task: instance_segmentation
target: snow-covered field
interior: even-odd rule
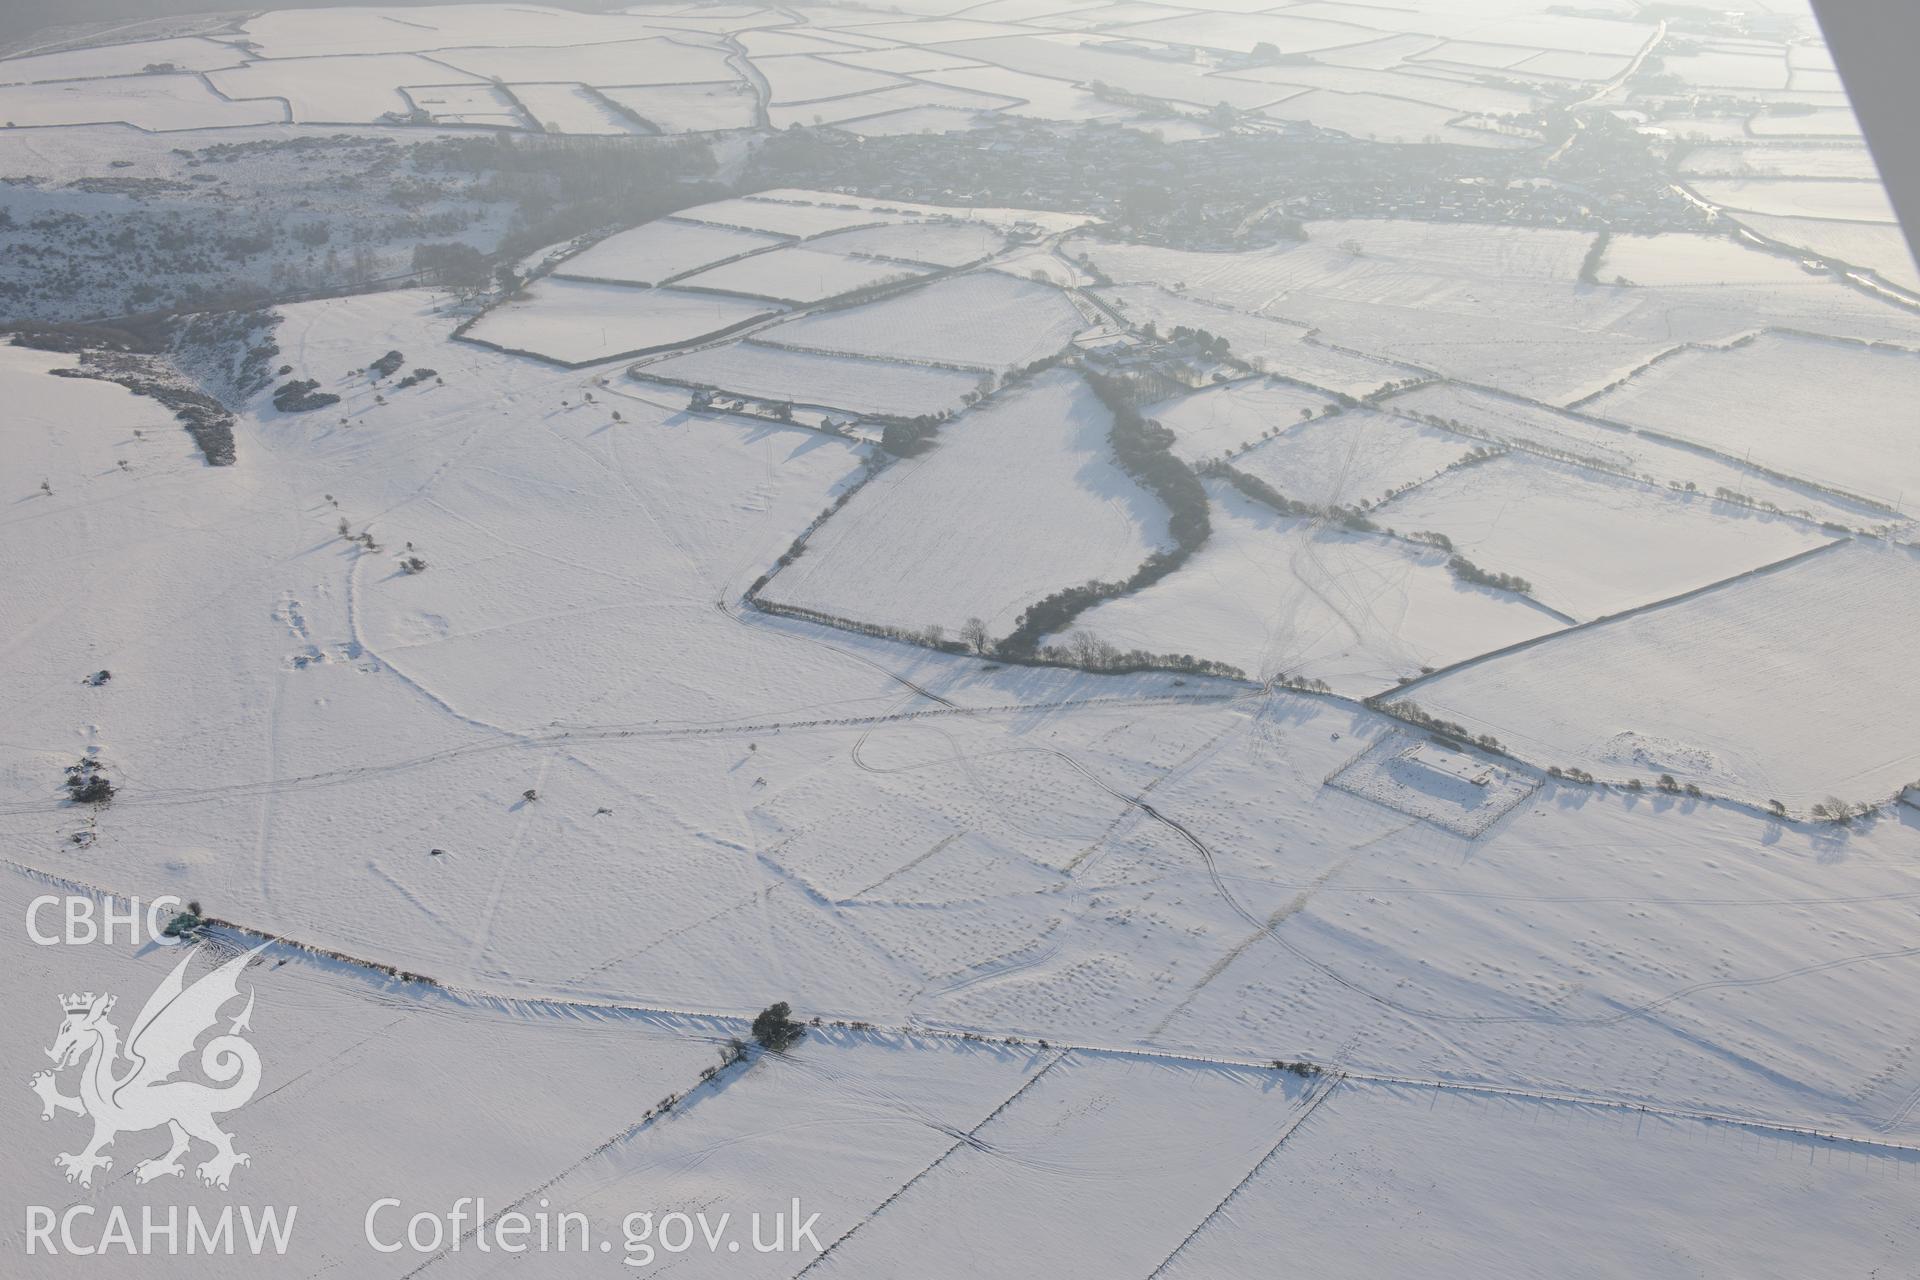
[[[1357,507],[1378,503],[1437,476],[1487,446],[1452,432],[1369,410],[1361,409],[1297,423],[1233,460],[1236,468],[1266,482],[1290,498],[1323,507]]]
[[[1307,327],[1208,303],[1150,285],[1100,289],[1099,294],[1135,324],[1152,323],[1164,333],[1182,325],[1229,339],[1234,354],[1264,371],[1337,394],[1360,396],[1379,390],[1384,384],[1416,376],[1413,370],[1309,340]]]
[[[122,122],[147,131],[168,132],[280,122],[289,119],[282,101],[230,101],[219,96],[198,76],[182,74],[141,74],[115,78],[89,79],[57,84],[0,86],[0,120],[17,127]]]
[[[1393,396],[1385,406],[1396,413],[1443,425],[1483,438],[1616,474],[1637,475],[1666,486],[1717,495],[1724,491],[1797,515],[1852,527],[1883,522],[1885,510],[1757,469],[1725,455],[1641,433],[1619,425],[1484,390],[1447,383],[1430,383]]]
[[[987,65],[948,65],[914,73],[916,79],[949,87],[990,94],[1010,99],[1014,104],[1003,109],[1006,114],[1058,121],[1072,121],[1128,118],[1135,114],[1126,107],[1104,100],[1079,86],[1059,80]]]
[[[489,80],[508,82],[571,82],[606,86],[661,85],[722,81],[732,77],[724,49],[703,46],[686,38],[663,38],[549,47],[496,47],[440,50],[433,56],[441,61]]]
[[[842,205],[808,204],[770,199],[743,198],[717,202],[675,215],[680,219],[718,226],[802,238],[869,225],[894,223],[902,220],[895,216]]]
[[[1303,53],[1365,43],[1378,37],[1369,31],[1346,24],[1290,16],[1229,12],[1203,12],[1199,16],[1169,19],[1129,25],[1128,36],[1246,53],[1263,41]]]
[[[1910,316],[1828,278],[1782,275],[1774,262],[1748,272],[1753,284],[1678,283],[1661,287],[1620,288],[1579,283],[1579,269],[1594,240],[1586,233],[1452,224],[1425,227],[1398,219],[1310,224],[1308,241],[1237,253],[1199,252],[1108,241],[1069,242],[1118,283],[1161,286],[1224,307],[1293,323],[1322,344],[1560,405],[1592,395],[1684,342],[1724,343],[1772,324],[1874,340],[1913,342],[1920,332]],[[1281,359],[1272,371],[1289,372]]]
[[[969,617],[979,617],[996,638],[1011,630],[1022,609],[1056,590],[1091,580],[1123,580],[1165,542],[1166,519],[1149,496],[1104,454],[1108,414],[1077,374],[1053,370],[944,426],[926,454],[894,463],[808,541],[805,553],[777,576],[765,593],[770,601],[917,631],[936,624],[955,637]]]
[[[1033,231],[1064,232],[1084,227],[1094,219],[1085,214],[972,204],[961,208],[946,204],[919,203],[893,198],[882,198],[851,193],[784,187],[760,191],[755,194],[756,200],[792,204],[818,205],[841,210],[865,210],[881,216],[872,220],[877,223],[893,223],[905,218],[926,218],[937,222],[957,219],[983,222],[989,225]]]
[[[1877,180],[1827,181],[1810,179],[1786,181],[1731,178],[1695,181],[1691,184],[1701,197],[1713,203],[1737,211],[1785,217],[1800,217],[1889,224],[1898,222],[1884,190]]]
[[[1680,163],[1681,172],[1690,175],[1707,175],[1875,180],[1879,176],[1869,151],[1862,145],[1753,144],[1748,146],[1699,148],[1689,151]]]
[[[1797,554],[1832,540],[1808,523],[1760,513],[1702,495],[1668,490],[1517,454],[1454,470],[1380,507],[1374,517],[1404,531],[1432,531],[1447,535],[1455,550],[1489,572],[1514,575],[1530,581],[1534,598],[1580,620],[1590,619],[1694,589]]]
[[[701,348],[637,365],[633,371],[641,377],[710,388],[748,396],[839,409],[854,413],[906,418],[956,411],[981,390],[981,376],[964,371],[791,350],[745,341]]]
[[[1465,114],[1511,114],[1531,112],[1537,101],[1532,95],[1511,89],[1413,76],[1385,70],[1308,64],[1252,68],[1234,72],[1235,78],[1251,78],[1278,85],[1331,90],[1334,97],[1359,94],[1402,101],[1404,107],[1442,108],[1451,112],[1449,119]]]
[[[994,1223],[988,1256],[1054,1275],[1150,1274],[1295,1122],[1306,1088],[1283,1072],[1075,1054],[1048,1063],[1010,1107],[980,1127],[977,1144],[964,1143],[830,1252],[819,1274],[870,1277],[894,1276],[903,1258],[924,1257],[915,1274],[942,1277],[976,1276],[982,1257],[974,1223]],[[1116,1183],[1140,1193],[1115,1196]]]
[[[1920,295],[1920,273],[1899,229],[1885,224],[1743,213],[1737,219],[1759,234],[1779,242],[1857,268],[1873,272],[1886,281]]]
[[[1099,605],[1081,616],[1077,625],[1124,649],[1193,654],[1229,663],[1259,678],[1285,675],[1324,680],[1342,693],[1360,697],[1391,689],[1397,680],[1556,629],[1562,624],[1547,612],[1513,596],[1459,583],[1446,569],[1444,553],[1376,536],[1352,533],[1320,521],[1280,516],[1221,483],[1210,484],[1214,532],[1207,545],[1176,573],[1130,596]]]
[[[985,34],[941,46],[942,51],[1012,70],[1082,84],[1099,83],[1173,103],[1208,108],[1222,101],[1238,109],[1255,109],[1288,95],[1292,90],[1211,75],[1203,63],[1148,57],[1068,35]],[[1189,20],[1189,14],[1165,15],[1160,5],[1151,11],[1162,19]]]
[[[1397,264],[1422,271],[1490,277],[1571,282],[1577,278],[1581,263],[1594,238],[1587,232],[1389,220],[1351,219],[1308,223],[1309,243],[1340,246],[1357,243],[1359,252],[1330,258],[1332,268],[1345,274],[1370,274],[1381,270],[1380,263]]]
[[[603,95],[586,86],[569,84],[521,84],[510,87],[512,95],[543,130],[550,133],[600,135],[619,135],[641,132],[641,126]]]
[[[747,299],[669,289],[647,289],[555,277],[528,287],[523,296],[497,305],[466,331],[469,338],[511,350],[530,352],[563,364],[584,365],[691,343],[779,313],[778,305]]]
[[[1632,59],[1618,55],[1581,53],[1564,51],[1546,51],[1507,65],[1527,75],[1601,82],[1609,81],[1630,67]]]
[[[564,260],[555,272],[558,276],[646,285],[661,283],[743,255],[772,249],[786,242],[780,236],[671,219],[662,219],[617,233]]]
[[[815,247],[838,253],[951,268],[969,265],[1000,251],[1007,241],[993,226],[971,221],[945,221],[921,225],[893,225],[850,230],[821,238]]]
[[[817,312],[770,328],[759,336],[766,342],[802,350],[895,359],[995,371],[1016,369],[1060,352],[1088,322],[1058,288],[993,272],[978,272],[944,279],[900,295],[840,311]]]
[[[1724,351],[1686,351],[1645,370],[1620,387],[1582,406],[1589,412],[1651,430],[1889,504],[1902,505],[1920,501],[1920,438],[1912,431],[1915,397],[1920,394],[1920,355],[1911,350],[1877,349],[1786,334],[1767,334],[1748,344]]]
[[[1752,136],[1764,138],[1831,138],[1857,140],[1862,136],[1858,122],[1849,108],[1835,107],[1830,109],[1818,109],[1808,113],[1782,114],[1762,113],[1755,116],[1747,123]]]
[[[1326,89],[1311,89],[1264,106],[1259,114],[1271,120],[1301,122],[1363,138],[1410,144],[1447,133],[1459,113],[1452,109],[1366,93],[1347,93]]]
[[[368,123],[387,113],[404,114],[409,108],[400,86],[481,84],[485,78],[414,54],[373,54],[357,56],[281,60],[208,73],[207,79],[227,98],[284,101],[291,111],[291,119],[303,123]]]
[[[1789,258],[1756,252],[1729,237],[1671,233],[1663,235],[1618,235],[1611,237],[1595,273],[1599,279],[1611,283],[1618,281],[1641,286],[1804,285],[1815,279],[1803,266]]]
[[[1404,220],[1351,219],[1307,224],[1307,239],[1243,253],[1199,253],[1122,243],[1085,242],[1087,253],[1119,281],[1158,279],[1172,288],[1250,310],[1283,312],[1294,291],[1350,295],[1428,284],[1452,276],[1484,280],[1490,276],[1516,281],[1573,283],[1594,237],[1588,233],[1468,225],[1411,223]]]
[[[878,114],[867,114],[860,109],[832,123],[850,133],[865,138],[886,138],[912,134],[962,132],[978,127],[983,121],[978,111],[938,106],[910,106],[899,109],[881,109]]]
[[[68,355],[0,344],[0,398],[7,405],[6,476],[17,493],[15,514],[31,519],[61,494],[81,485],[131,490],[135,479],[194,470],[200,465],[198,453],[171,417],[156,401],[135,395],[112,383],[50,377],[51,370],[73,367]],[[26,597],[12,594],[19,586],[11,576],[6,584],[13,609],[26,607]],[[130,495],[123,491],[114,496],[125,501]],[[45,480],[48,490],[33,488]]]
[[[245,35],[264,58],[301,56],[414,51],[462,47],[509,49],[589,46],[643,37],[656,31],[642,18],[618,14],[590,14],[533,5],[517,6],[502,13],[483,3],[457,3],[427,7],[401,21],[377,6],[357,6],[338,9],[274,10],[257,15],[245,24]]]
[[[1697,1117],[1640,1114],[1556,1100],[1345,1081],[1173,1261],[1164,1274],[1182,1280],[1255,1273],[1270,1264],[1276,1241],[1282,1241],[1291,1267],[1409,1280],[1472,1280],[1553,1274],[1571,1278],[1689,1274],[1701,1268],[1753,1276],[1798,1271],[1870,1275],[1914,1248],[1912,1219],[1901,1212],[1915,1169],[1904,1152],[1780,1132],[1744,1130]],[[1857,1220],[1886,1224],[1879,1234],[1851,1230]]]
[[[751,128],[756,122],[756,99],[749,86],[735,81],[723,81],[711,83],[650,86],[610,86],[600,91],[607,99],[667,133],[696,133]]]
[[[522,104],[501,85],[460,83],[449,85],[416,86],[400,90],[404,97],[418,111],[425,112],[436,124],[477,125],[491,128],[510,129],[522,127],[528,119]]]
[[[8,58],[0,63],[0,84],[26,84],[137,75],[150,65],[168,63],[184,71],[205,71],[238,64],[243,58],[231,45],[203,38],[189,37],[87,47],[61,52],[33,54]]]
[[[774,128],[881,119],[905,111],[982,112],[1013,105],[1017,100],[945,86],[906,81],[893,87],[873,89],[817,101],[798,103],[777,103],[769,110],[769,122]]]
[[[1145,405],[1142,411],[1174,433],[1173,452],[1193,464],[1224,456],[1238,455],[1273,434],[1288,431],[1306,419],[1339,411],[1339,403],[1323,392],[1277,380],[1248,380],[1213,387]]]
[[[767,79],[773,104],[803,103],[901,86],[905,83],[900,77],[841,64],[822,58],[803,55],[763,57],[756,64]]]
[[[1788,70],[1784,59],[1776,52],[1771,55],[1709,49],[1694,53],[1663,56],[1662,65],[1669,72],[1692,84],[1704,87],[1742,89],[1786,89]]]
[[[679,279],[676,283],[680,288],[708,290],[793,303],[810,303],[881,285],[908,281],[928,271],[926,267],[896,262],[884,262],[800,247],[786,247],[716,266]]]
[[[670,17],[655,23],[635,15],[584,15],[524,5],[505,17],[486,6],[434,6],[435,21],[401,21],[369,9],[353,9],[329,24],[306,11],[272,12],[241,19],[212,37],[184,37],[78,49],[9,60],[0,78],[0,111],[16,126],[121,121],[149,130],[186,130],[282,120],[335,124],[407,119],[409,89],[467,83],[525,88],[550,114],[539,119],[488,112],[453,112],[457,122],[516,130],[558,126],[557,132],[624,132],[622,118],[586,91],[592,86],[631,91],[644,87],[747,90],[719,36]],[[752,125],[751,95],[746,120],[722,124],[679,119],[656,123],[666,131]]]
[[[1526,759],[1585,768],[1603,778],[1652,780],[1661,773],[1760,804],[1777,799],[1799,814],[1834,793],[1849,803],[1883,800],[1920,776],[1920,750],[1899,727],[1914,711],[1913,684],[1901,674],[1912,630],[1920,571],[1910,551],[1854,544],[1629,619],[1601,625],[1447,675],[1410,693],[1423,708],[1495,736]],[[1789,645],[1807,656],[1805,666],[1784,667],[1778,655]]]

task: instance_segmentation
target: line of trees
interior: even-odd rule
[[[1596,236],[1586,254],[1579,272],[1579,281],[1589,284],[1598,284],[1598,271],[1610,244],[1611,234],[1610,230],[1603,229]]]
[[[1171,451],[1175,433],[1138,412],[1124,379],[1088,372],[1087,383],[1113,416],[1108,438],[1118,466],[1156,495],[1167,508],[1173,548],[1153,553],[1129,578],[1120,582],[1093,581],[1060,590],[1027,607],[1000,648],[1012,655],[1037,655],[1042,637],[1067,629],[1075,617],[1097,603],[1144,588],[1172,573],[1203,545],[1211,533],[1209,504],[1204,486],[1191,469]]]
[[[1353,532],[1384,532],[1394,537],[1392,529],[1385,530],[1357,509],[1338,505],[1324,506],[1312,504],[1286,496],[1265,480],[1234,468],[1222,461],[1208,464],[1207,473],[1225,479],[1246,496],[1286,516],[1330,520]]]
[[[1458,553],[1449,557],[1447,566],[1457,579],[1471,584],[1523,594],[1530,594],[1532,590],[1531,582],[1514,574],[1492,572],[1482,568]]]
[[[1244,670],[1229,664],[1188,654],[1157,654],[1141,649],[1123,650],[1084,629],[1075,629],[1066,636],[1061,644],[1042,646],[1035,655],[1039,660],[1086,670],[1116,672],[1164,669],[1238,679],[1246,679]]]
[[[1486,751],[1504,754],[1504,749],[1497,739],[1489,734],[1473,735],[1464,725],[1438,717],[1428,712],[1410,698],[1391,702],[1368,698],[1367,703],[1375,709],[1437,734],[1475,745]]]

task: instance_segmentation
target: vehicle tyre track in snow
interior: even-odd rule
[[[1916,1088],[1894,1112],[1884,1121],[1875,1126],[1877,1130],[1883,1133],[1891,1133],[1902,1125],[1920,1104],[1920,1088]]]
[[[467,956],[467,968],[476,971],[487,947],[491,926],[503,897],[506,883],[526,838],[526,831],[539,786],[544,784],[553,759],[551,752],[542,756],[533,789],[514,807],[520,810],[511,841],[502,855],[479,920],[476,925]]]
[[[1061,950],[1062,942],[1047,940],[1067,922],[1061,917],[1056,917],[1049,922],[1036,943],[978,963],[961,972],[966,975],[938,990],[923,990],[908,1002],[908,1016],[913,1026],[925,1025],[919,1015],[912,1012],[912,1006],[925,1000],[938,1001],[967,990],[1033,969],[1050,961]],[[1037,947],[1041,949],[1029,958],[1023,958],[1025,953]]]
[[[585,726],[534,733],[502,733],[496,740],[478,741],[381,764],[351,766],[281,779],[203,788],[178,788],[141,795],[122,792],[114,798],[118,807],[168,806],[255,795],[324,788],[399,773],[490,751],[537,747],[565,741],[669,740],[692,737],[770,733],[786,730],[850,728],[937,716],[989,716],[1087,708],[1233,701],[1245,695],[1235,694],[1142,695],[1133,697],[1066,699],[1050,702],[972,706],[945,706],[864,716],[791,720],[699,722],[653,726]],[[65,799],[0,806],[0,817],[67,812],[73,805]]]
[[[256,813],[257,830],[254,853],[259,890],[263,901],[273,901],[271,865],[271,833],[275,793],[265,791],[260,795]],[[287,672],[276,669],[271,676],[272,683],[266,714],[266,770],[269,777],[277,773],[280,754],[280,706],[284,691]]]
[[[515,739],[522,739],[522,735],[513,730],[465,713],[422,682],[388,660],[366,643],[362,632],[359,576],[360,566],[367,553],[356,549],[347,571],[346,609],[350,644],[354,656],[364,655],[434,706],[453,718],[474,728]]]
[[[1266,937],[1286,919],[1304,909],[1310,899],[1329,880],[1346,868],[1354,854],[1387,837],[1417,826],[1420,820],[1412,819],[1400,826],[1392,828],[1351,847],[1271,915],[1263,928],[1252,933],[1213,963],[1189,992],[1146,1033],[1149,1040],[1156,1038],[1197,998],[1203,989],[1228,968],[1255,943]]]

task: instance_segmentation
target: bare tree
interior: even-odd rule
[[[1084,629],[1076,629],[1067,636],[1067,649],[1072,661],[1077,665],[1091,669],[1111,666],[1120,655],[1117,648]]]
[[[991,649],[991,640],[985,621],[976,615],[967,619],[960,629],[960,639],[969,651],[977,655],[986,655]]]

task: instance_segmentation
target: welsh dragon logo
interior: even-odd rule
[[[121,1134],[167,1126],[172,1144],[162,1157],[139,1161],[135,1172],[140,1183],[183,1174],[182,1160],[196,1139],[214,1148],[211,1157],[196,1166],[201,1182],[225,1190],[235,1166],[251,1163],[215,1121],[215,1116],[241,1107],[253,1097],[261,1078],[260,1056],[241,1033],[249,1029],[254,997],[250,989],[245,1007],[199,1054],[200,1073],[214,1084],[179,1077],[183,1063],[205,1032],[215,1028],[222,1008],[237,997],[239,974],[265,945],[230,960],[188,986],[184,977],[192,955],[185,956],[148,998],[122,1044],[118,1028],[108,1017],[116,997],[91,992],[62,997],[63,1021],[48,1054],[56,1067],[33,1075],[29,1085],[42,1101],[44,1121],[63,1111],[92,1118],[93,1136],[81,1153],[55,1156],[68,1181],[89,1186],[96,1171],[112,1169],[113,1160],[102,1152]],[[73,1097],[59,1092],[57,1074],[79,1066],[79,1092]]]

